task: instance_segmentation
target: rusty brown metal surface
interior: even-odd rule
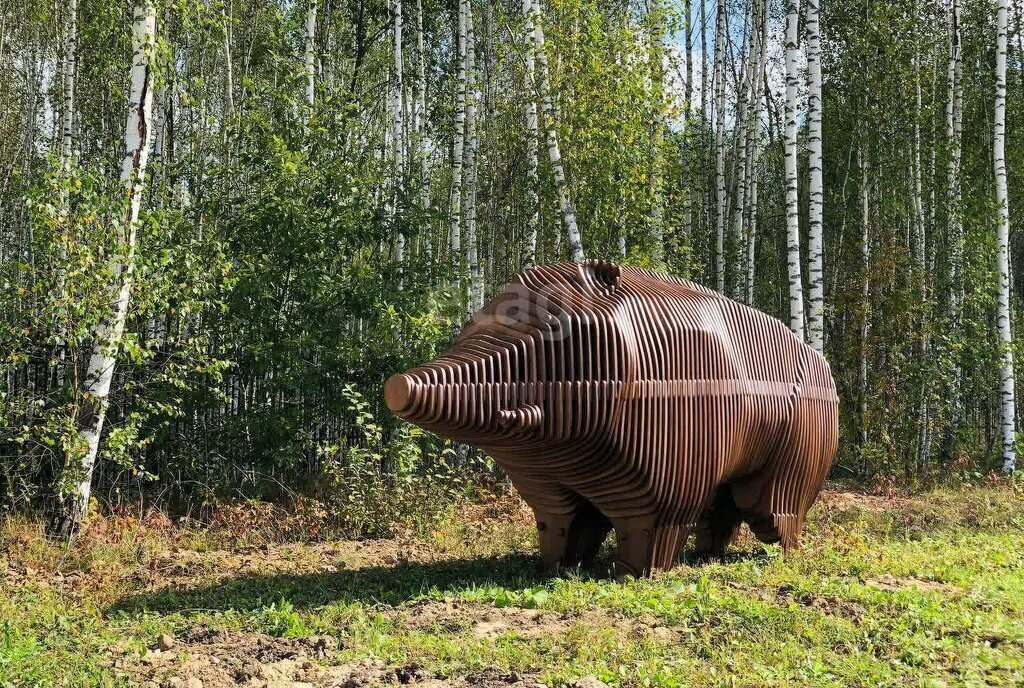
[[[638,574],[671,567],[691,532],[696,534],[696,549],[703,553],[721,553],[744,520],[760,540],[798,546],[804,520],[829,471],[838,443],[838,400],[828,363],[774,318],[693,283],[639,269],[602,262],[554,264],[525,271],[468,322],[451,348],[437,359],[389,378],[385,387],[385,401],[397,416],[444,437],[478,446],[498,462],[535,512],[542,557],[552,565],[590,564],[611,528],[616,531],[618,572]]]

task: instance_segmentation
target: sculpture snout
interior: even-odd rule
[[[523,397],[529,387],[523,383],[510,383],[505,380],[480,379],[471,365],[457,359],[443,357],[427,364],[392,376],[384,384],[384,399],[387,406],[396,416],[423,428],[457,441],[478,441],[489,437],[508,436],[541,429],[543,425],[543,412],[536,399]]]
[[[416,383],[415,379],[404,373],[399,373],[390,377],[385,384],[384,391],[385,403],[392,412],[402,417],[402,413],[408,409],[411,405],[412,398]]]

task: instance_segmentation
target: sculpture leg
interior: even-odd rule
[[[651,521],[626,521],[615,523],[617,543],[617,556],[615,564],[615,575],[620,576],[628,575],[641,576],[656,571],[670,569],[677,561],[678,554],[692,527],[688,525],[676,524],[657,524]]]
[[[698,556],[721,556],[736,534],[741,519],[730,485],[724,485],[719,487],[710,505],[702,514],[696,530],[696,541],[694,553]]]
[[[571,511],[560,513],[535,509],[541,557],[549,567],[571,567],[581,565],[588,566],[592,564],[611,527],[610,521],[587,501],[581,500]]]

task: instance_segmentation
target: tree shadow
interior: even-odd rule
[[[199,611],[227,611],[251,612],[284,599],[295,609],[316,608],[330,603],[395,606],[429,594],[442,594],[468,588],[482,589],[493,588],[524,589],[548,583],[559,578],[576,577],[608,581],[611,570],[611,559],[601,556],[592,568],[553,571],[543,566],[536,556],[519,553],[498,556],[428,562],[410,562],[387,566],[374,566],[358,569],[302,574],[287,573],[240,576],[219,582],[187,587],[171,585],[156,591],[129,596],[108,607],[107,614],[151,612],[164,613]],[[733,563],[766,558],[770,555],[762,548],[746,551],[730,551],[719,557],[696,557],[688,553],[681,558],[682,565],[699,567],[709,563]]]
[[[191,611],[253,611],[284,599],[297,609],[315,608],[330,603],[377,605],[397,605],[427,594],[467,588],[527,588],[543,584],[566,574],[543,569],[537,558],[522,553],[484,558],[463,559],[426,563],[418,562],[400,563],[393,566],[375,566],[358,569],[304,574],[287,574],[245,575],[215,583],[189,587],[171,585],[160,590],[126,597],[108,608],[107,614],[150,612],[168,613]]]

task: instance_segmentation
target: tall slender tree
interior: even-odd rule
[[[306,103],[310,111],[312,111],[315,99],[316,67],[315,41],[317,25],[317,0],[309,0],[306,15],[305,28],[304,68],[306,80],[306,89],[305,93]]]
[[[580,262],[585,259],[581,234],[577,224],[576,213],[567,182],[557,135],[555,109],[550,80],[550,72],[545,47],[545,38],[542,25],[543,17],[539,0],[533,0],[532,6],[534,35],[534,42],[538,72],[538,88],[544,114],[548,152],[562,219],[566,229],[571,261]]]
[[[824,346],[824,291],[823,210],[824,199],[823,184],[822,137],[822,86],[819,20],[819,0],[806,0],[806,48],[808,83],[808,140],[809,196],[808,251],[809,311],[807,319],[808,343],[816,350],[822,353]]]
[[[1004,472],[1012,473],[1016,466],[1016,436],[1014,363],[1012,347],[1009,242],[1010,226],[1005,145],[1006,132],[1007,56],[1007,0],[997,0],[997,23],[994,120],[993,127],[993,155],[995,171],[997,210],[998,214],[997,233],[999,279],[997,316],[1001,363],[1002,459]]]
[[[122,163],[120,180],[123,191],[122,208],[116,222],[117,245],[112,254],[110,269],[110,307],[91,334],[92,350],[82,383],[78,416],[78,442],[70,447],[58,488],[59,496],[50,529],[59,536],[70,537],[76,532],[88,509],[93,476],[115,368],[123,337],[134,276],[137,226],[142,199],[149,152],[153,95],[153,73],[156,27],[156,11],[150,0],[144,0],[134,8],[133,29],[133,50],[129,107],[124,139],[125,153]]]
[[[525,46],[525,74],[528,97],[526,98],[527,172],[526,184],[527,188],[527,234],[522,256],[522,267],[530,267],[536,263],[537,242],[540,216],[538,187],[539,181],[539,159],[538,146],[540,145],[537,100],[535,96],[537,92],[535,60],[534,24],[533,0],[523,0],[522,9],[524,16]]]
[[[457,277],[462,271],[462,196],[464,155],[466,120],[466,94],[468,73],[467,68],[467,19],[469,0],[459,0],[458,5],[457,34],[457,80],[455,86],[455,114],[452,165],[452,177],[450,211],[450,242],[453,266]]]
[[[714,86],[715,90],[714,123],[715,128],[716,210],[716,286],[719,292],[725,292],[726,284],[725,230],[727,211],[725,168],[725,130],[726,126],[725,107],[725,52],[726,6],[725,0],[718,0],[716,17]]]
[[[785,183],[787,242],[787,260],[789,284],[790,328],[800,339],[804,339],[804,311],[800,251],[798,174],[797,161],[797,124],[798,44],[799,0],[788,0],[785,33],[786,90],[785,103]]]

